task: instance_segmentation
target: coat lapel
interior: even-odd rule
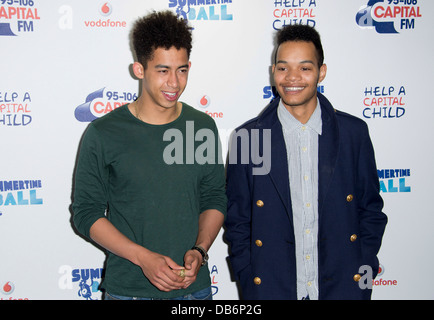
[[[339,132],[334,109],[328,100],[318,92],[318,97],[320,102],[322,113],[322,134],[319,138],[319,172],[318,195],[319,213],[320,213],[335,169],[339,148]]]
[[[282,128],[277,116],[277,109],[280,99],[275,99],[259,118],[257,128],[261,130],[266,129],[271,129],[271,159],[269,175],[285,207],[289,217],[292,223],[292,213],[290,196],[287,155]]]
[[[285,206],[289,217],[292,223],[292,211],[290,194],[287,155],[282,128],[277,116],[277,109],[280,99],[275,99],[264,111],[259,117],[257,125],[257,129],[271,129],[271,168],[269,175],[281,199]],[[319,138],[319,172],[318,195],[319,213],[320,213],[335,169],[339,148],[339,132],[334,109],[328,100],[322,94],[318,93],[318,97],[320,102],[322,113],[322,134]]]

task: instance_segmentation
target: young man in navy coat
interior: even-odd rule
[[[323,51],[319,35],[314,28],[303,25],[291,25],[280,30],[277,35],[277,51],[272,69],[275,85],[280,97],[275,99],[259,116],[247,122],[236,130],[230,142],[227,177],[228,212],[226,222],[226,238],[230,245],[230,260],[235,278],[239,281],[242,299],[370,299],[372,282],[378,272],[379,264],[377,257],[387,221],[386,215],[382,212],[383,202],[379,192],[379,183],[373,148],[366,123],[351,115],[335,110],[327,99],[317,91],[317,86],[325,77],[327,69],[323,61]]]

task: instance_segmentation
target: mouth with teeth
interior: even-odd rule
[[[162,91],[162,93],[167,100],[172,101],[176,101],[178,97],[178,92],[172,92]]]
[[[287,92],[292,93],[292,92],[296,93],[301,91],[305,88],[303,87],[285,87],[287,86],[283,87],[284,91]]]

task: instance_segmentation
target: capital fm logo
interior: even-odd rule
[[[41,18],[36,4],[37,0],[0,0],[0,36],[17,36],[21,34],[32,33],[36,30],[37,24]]]
[[[176,14],[185,20],[208,21],[233,21],[233,15],[230,9],[233,0],[169,0],[169,8],[176,8]]]
[[[397,34],[405,31],[414,30],[417,26],[417,22],[422,16],[421,8],[418,4],[419,0],[369,0],[366,6],[361,7],[356,16],[356,23],[362,28],[374,28],[378,34]]]
[[[104,87],[89,94],[86,98],[84,103],[76,107],[75,112],[75,117],[78,121],[83,122],[91,122],[96,119],[120,107],[125,104],[132,102],[137,99],[137,94],[123,91],[113,90],[109,90]]]

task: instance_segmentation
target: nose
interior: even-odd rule
[[[285,80],[289,81],[293,80],[297,80],[300,79],[300,72],[299,72],[295,70],[288,70],[285,75]]]
[[[167,82],[168,86],[172,88],[178,88],[178,86],[179,82],[178,77],[176,72],[170,72]]]

